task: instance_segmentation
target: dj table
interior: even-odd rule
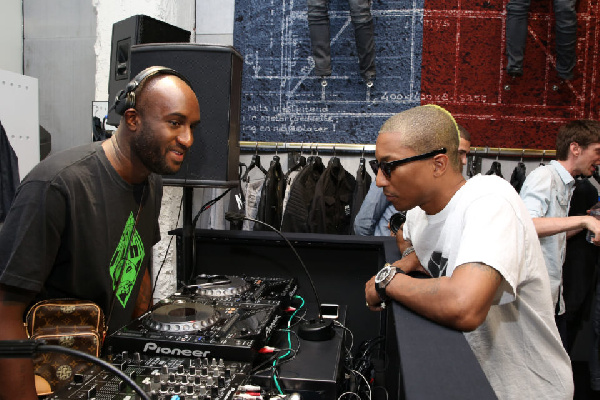
[[[271,232],[197,231],[196,236],[197,264],[193,271],[181,271],[183,276],[196,277],[177,293],[156,305],[152,311],[107,338],[114,351],[114,361],[148,392],[153,391],[158,399],[184,398],[189,399],[236,399],[241,386],[254,385],[266,391],[274,388],[272,368],[257,368],[263,360],[256,352],[265,345],[283,349],[287,339],[280,329],[285,328],[290,315],[287,309],[290,300],[298,293],[307,299],[307,318],[314,317],[316,309],[307,279],[287,245]],[[322,302],[339,304],[337,320],[353,332],[355,349],[365,340],[378,339],[372,355],[375,367],[373,376],[365,376],[366,380],[374,379],[371,399],[431,400],[446,399],[477,400],[496,399],[495,395],[462,333],[445,328],[417,315],[397,303],[382,313],[371,312],[364,306],[364,283],[386,262],[400,258],[393,238],[297,234],[288,235],[307,265]],[[343,329],[336,327],[333,339],[321,341],[306,341],[293,334],[293,356],[277,365],[277,383],[286,394],[298,392],[303,400],[340,398],[345,372],[344,363],[347,338]],[[102,399],[125,399],[132,392],[115,378],[95,369],[85,376],[77,377],[69,388],[50,397],[55,400],[90,398],[100,393]],[[204,322],[198,325],[201,316]]]

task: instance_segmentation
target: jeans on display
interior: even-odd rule
[[[576,0],[553,0],[554,5],[556,48],[556,69],[559,77],[566,80],[573,79],[573,71],[576,61],[576,39],[577,27]],[[508,74],[522,75],[524,52],[528,30],[527,23],[531,0],[510,0],[506,7],[506,38],[507,70]]]
[[[351,18],[355,32],[355,38],[359,60],[359,64],[361,76],[366,80],[370,80],[375,78],[375,59],[374,26],[371,11],[371,0],[348,0]],[[329,4],[329,0],[308,0],[308,20],[312,52],[313,58],[315,62],[315,74],[319,76],[327,76],[331,75],[330,35],[330,24],[328,12]]]

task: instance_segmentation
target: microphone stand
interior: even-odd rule
[[[246,216],[240,213],[228,212],[225,215],[225,219],[231,222],[246,220],[261,224],[276,232],[286,243],[291,248],[302,267],[310,283],[318,308],[318,315],[317,319],[312,319],[302,323],[299,326],[298,335],[303,339],[311,341],[319,341],[328,340],[334,337],[333,321],[322,318],[321,311],[321,303],[314,283],[302,259],[290,241],[284,236],[282,232],[271,225],[262,221]]]
[[[195,244],[194,237],[195,234],[192,219],[193,195],[193,188],[189,187],[183,187],[183,218],[182,241],[182,251],[183,255],[182,260],[182,271],[177,271],[177,277],[184,281],[187,279],[194,267],[194,248]]]

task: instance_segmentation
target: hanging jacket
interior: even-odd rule
[[[500,162],[496,161],[494,161],[491,166],[490,169],[485,175],[496,175],[502,178],[503,178],[503,176],[501,172],[501,166]]]
[[[365,165],[365,159],[361,157],[358,168],[356,176],[356,184],[352,200],[351,220],[353,224],[356,217],[361,207],[369,189],[372,181],[371,176],[367,173]]]
[[[590,303],[595,283],[593,278],[599,254],[599,248],[586,241],[587,230],[585,229],[567,239],[565,259],[563,266],[563,295],[566,313],[574,313],[583,308],[583,315],[588,315]],[[587,179],[577,179],[570,204],[568,216],[587,215],[587,211],[598,201],[598,189]]]
[[[18,159],[16,154],[10,143],[5,130],[0,122],[0,191],[1,195],[0,200],[0,222],[4,222],[6,216],[10,208],[18,185],[20,181],[19,176],[18,163]]]
[[[510,183],[515,189],[519,194],[526,177],[526,167],[523,162],[519,162],[511,174]]]
[[[266,223],[280,230],[282,217],[283,201],[285,186],[285,181],[284,176],[278,156],[274,156],[267,173],[261,192],[260,201],[256,219]],[[254,227],[254,231],[271,230],[262,224],[255,223]]]
[[[467,176],[470,178],[480,173],[481,173],[482,161],[482,157],[475,155],[469,155],[467,158]]]
[[[316,185],[325,168],[321,158],[317,156],[310,160],[308,164],[301,170],[292,184],[290,194],[283,217],[281,230],[287,232],[294,232],[309,233],[308,219],[309,210],[314,196]]]
[[[339,157],[333,157],[330,161],[328,166],[317,183],[315,190],[315,194],[309,211],[309,215],[308,219],[310,232],[315,233],[340,234],[352,234],[352,228],[351,212],[352,204],[352,199],[356,183],[356,179],[342,167]]]
[[[285,189],[283,203],[283,214],[285,214],[285,210],[290,194],[292,185],[294,181],[297,177],[302,168],[306,166],[307,162],[306,157],[300,155],[297,163],[290,168],[284,175],[285,185]]]

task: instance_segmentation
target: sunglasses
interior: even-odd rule
[[[418,155],[409,157],[402,159],[388,162],[384,161],[378,162],[377,160],[373,160],[369,161],[370,165],[376,176],[380,168],[385,177],[389,179],[393,170],[397,167],[404,164],[415,161],[427,159],[435,156],[439,154],[445,154],[447,150],[444,147],[439,149],[435,150]]]

